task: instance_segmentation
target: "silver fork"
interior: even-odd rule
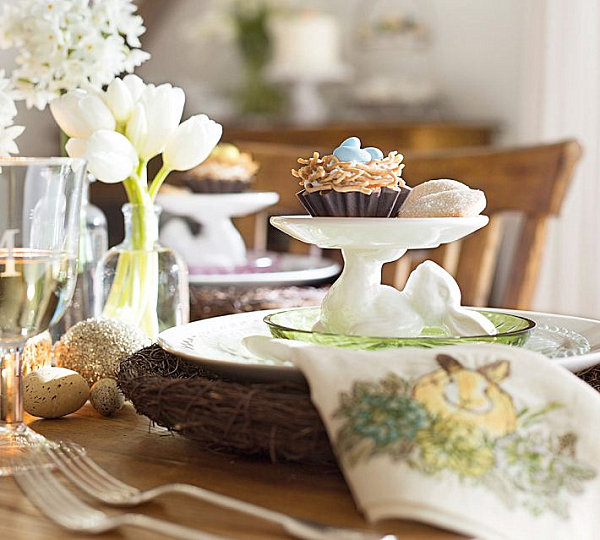
[[[36,507],[49,518],[64,528],[78,532],[95,534],[112,530],[124,526],[131,526],[151,530],[168,536],[185,540],[226,540],[221,536],[217,536],[141,514],[124,514],[116,516],[110,516],[84,503],[62,484],[52,472],[50,467],[38,458],[34,457],[25,462],[17,463],[17,468],[14,477],[20,488]]]
[[[212,504],[247,514],[280,525],[289,535],[306,540],[397,540],[394,535],[382,535],[368,531],[336,527],[312,521],[294,518],[288,515],[188,484],[168,484],[143,491],[120,481],[96,464],[79,445],[62,442],[57,447],[46,449],[50,458],[61,472],[74,484],[90,496],[110,505],[119,506],[134,506],[148,501],[166,493],[178,493],[188,495]]]

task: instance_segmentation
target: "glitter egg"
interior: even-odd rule
[[[151,344],[150,338],[140,329],[132,325],[117,320],[100,318],[93,318],[78,323],[69,329],[54,346],[54,357],[57,366],[63,367],[79,372],[90,385],[103,378],[115,378],[120,361],[142,348]]]
[[[124,397],[119,389],[115,380],[111,378],[103,378],[98,381],[92,386],[89,397],[90,402],[94,409],[104,416],[112,416],[121,409],[124,403]]]

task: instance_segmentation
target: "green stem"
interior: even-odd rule
[[[164,181],[172,169],[168,168],[163,164],[161,168],[153,180],[149,189],[149,194],[150,198],[154,201],[159,190]]]
[[[158,254],[154,252],[156,228],[153,200],[148,191],[146,176],[146,161],[140,161],[135,176],[128,178],[123,182],[131,207],[131,234],[128,247],[119,254],[113,282],[103,312],[103,316],[120,319],[136,325],[154,339],[159,331],[157,312],[158,271]]]

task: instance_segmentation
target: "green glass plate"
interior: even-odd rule
[[[483,315],[493,322],[498,334],[476,336],[460,337],[444,335],[440,329],[424,329],[423,335],[415,337],[378,337],[354,335],[346,335],[316,332],[311,330],[318,319],[320,314],[320,307],[309,307],[283,311],[267,315],[264,319],[273,337],[278,338],[304,341],[320,345],[366,350],[371,350],[412,346],[430,348],[439,346],[469,343],[497,343],[518,346],[524,345],[528,339],[532,330],[537,324],[532,320],[506,313],[477,310]]]

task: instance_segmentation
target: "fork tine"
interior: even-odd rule
[[[41,462],[41,454],[37,454],[25,463],[15,473],[15,479],[23,491],[36,507],[51,520],[68,529],[96,533],[103,532],[127,525],[151,530],[162,535],[188,540],[226,540],[222,537],[141,514],[124,514],[112,517],[88,505],[79,499],[59,481],[46,465],[40,467]]]
[[[106,483],[122,490],[134,491],[138,491],[137,489],[119,480],[107,472],[91,459],[83,449],[76,445],[69,444],[65,446],[68,448],[66,454],[68,458],[68,453],[74,453],[78,459],[74,460],[81,468],[85,469],[86,473],[90,475],[96,475],[96,478],[101,479]]]
[[[49,497],[49,503],[59,508],[63,511],[63,507],[74,513],[78,511],[82,512],[97,511],[78,498],[67,488],[49,471],[47,467],[42,467],[25,471],[25,475],[30,474],[30,478],[43,487],[49,492],[51,489],[56,496]],[[63,503],[69,503],[64,506]]]
[[[47,516],[67,526],[71,526],[74,519],[80,518],[84,514],[89,519],[101,519],[104,515],[76,498],[72,493],[59,482],[37,456],[33,456],[28,462],[32,467],[23,467],[15,473],[15,480],[38,509]]]
[[[69,478],[72,482],[86,491],[96,492],[106,483],[105,479],[99,476],[84,465],[81,458],[82,453],[75,451],[75,448],[66,448],[61,445],[59,448],[52,449],[48,449],[47,452],[52,460],[63,474]]]

